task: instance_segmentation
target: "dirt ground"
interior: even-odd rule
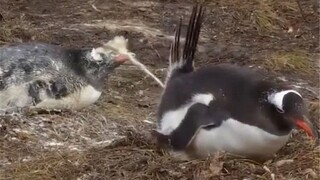
[[[9,179],[164,179],[286,179],[299,180],[320,178],[320,146],[316,146],[300,131],[294,132],[290,142],[273,158],[263,164],[221,153],[214,157],[203,160],[182,161],[171,156],[166,152],[157,148],[150,132],[155,126],[155,114],[162,88],[132,65],[123,65],[108,79],[108,87],[97,103],[81,111],[52,114],[33,114],[0,116],[0,180]],[[253,0],[205,0],[207,10],[196,57],[197,67],[212,63],[228,62],[251,67],[265,73],[271,78],[291,84],[305,96],[310,108],[310,117],[319,126],[319,21],[319,6],[315,0],[301,1],[300,8],[297,1]],[[165,76],[169,46],[175,24],[182,16],[184,29],[191,12],[192,1],[188,0],[88,0],[0,0],[0,45],[16,42],[38,41],[51,43],[67,47],[95,47],[117,35],[123,35],[129,39],[131,49],[144,64],[163,80]]]

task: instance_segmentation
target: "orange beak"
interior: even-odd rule
[[[129,57],[127,55],[121,54],[119,56],[118,54],[115,58],[114,56],[114,61],[120,64],[122,64],[129,60]]]
[[[303,120],[301,119],[296,120],[295,123],[296,121],[296,126],[301,129],[305,131],[308,136],[314,138],[314,139],[318,139],[319,137],[317,136],[319,136],[318,132],[314,126],[312,124],[309,119],[305,117]]]

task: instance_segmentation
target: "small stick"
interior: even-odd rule
[[[160,86],[164,88],[165,87],[163,83],[152,73],[140,62],[135,58],[135,54],[131,52],[127,49],[127,46],[128,40],[126,39],[122,36],[117,36],[112,40],[108,41],[104,46],[109,49],[117,51],[120,53],[128,56],[130,61],[135,65],[137,66],[143,71],[153,78]]]
[[[97,8],[94,4],[93,4],[91,4],[92,7],[95,11],[100,12],[102,12],[98,9]]]
[[[159,53],[153,46],[151,42],[150,42],[149,46],[150,44],[150,46],[155,52],[161,61],[161,57]]]
[[[134,57],[133,53],[128,53],[129,58],[131,62],[139,67],[145,72],[149,75],[162,87],[164,87],[164,84],[152,73],[141,63]]]
[[[300,0],[296,0],[296,1],[298,5],[298,7],[300,11],[303,21],[306,22],[306,18],[304,17],[306,17],[301,5]]]
[[[271,177],[272,180],[275,180],[275,174],[271,172],[271,171],[267,166],[263,166],[263,169],[268,172],[270,173]]]

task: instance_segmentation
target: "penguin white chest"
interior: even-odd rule
[[[101,92],[97,90],[93,87],[89,85],[86,86],[70,94],[63,98],[59,99],[55,99],[49,98],[45,99],[40,103],[36,105],[36,107],[41,108],[49,108],[66,109],[64,108],[71,109],[80,109],[90,105],[94,103],[98,100],[101,95]]]
[[[209,130],[201,129],[196,136],[193,142],[193,144],[197,150],[197,153],[202,156],[206,156],[214,153],[217,151],[225,151],[227,152],[245,156],[260,156],[271,155],[275,153],[282,147],[285,145],[289,138],[290,134],[282,136],[273,135],[257,127],[245,124],[244,124],[231,118],[222,123],[221,126]]]
[[[101,92],[97,90],[93,87],[89,85],[82,89],[80,93],[79,92],[80,104],[81,104],[86,106],[92,104],[98,100],[101,95]]]
[[[23,107],[27,105],[32,104],[32,99],[29,95],[28,88],[29,87],[25,84],[17,86],[16,85],[12,85],[10,86],[6,89],[1,91],[0,94],[0,109],[4,109],[16,106],[17,107]]]

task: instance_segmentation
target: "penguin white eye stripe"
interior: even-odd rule
[[[302,96],[297,91],[293,90],[283,90],[285,91],[275,92],[273,93],[268,96],[268,101],[272,104],[276,106],[278,108],[283,111],[283,99],[286,94],[290,93],[294,93],[300,96],[301,98]]]

